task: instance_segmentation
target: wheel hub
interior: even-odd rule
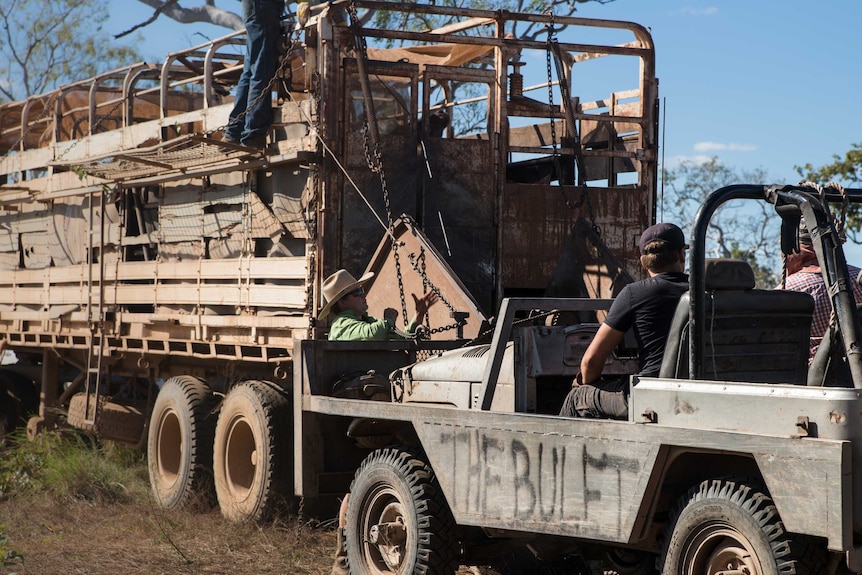
[[[365,537],[367,544],[375,549],[380,561],[387,571],[396,572],[405,559],[405,552],[408,536],[401,503],[397,501],[389,501],[380,510],[377,521],[368,525]]]

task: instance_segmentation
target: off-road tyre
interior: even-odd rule
[[[147,442],[149,479],[156,503],[163,509],[176,509],[198,504],[205,506],[215,500],[212,478],[212,450],[216,416],[214,412],[218,399],[205,382],[191,376],[176,376],[167,380],[157,395],[151,416]]]
[[[230,390],[222,405],[216,429],[213,455],[215,484],[218,503],[223,516],[232,522],[260,521],[268,519],[283,505],[289,503],[293,477],[292,436],[292,415],[288,393],[273,383],[264,381],[246,381]]]
[[[811,538],[788,534],[771,499],[755,482],[714,479],[703,481],[681,498],[670,517],[662,552],[656,565],[663,575],[699,575],[729,570],[745,570],[752,575],[814,575],[825,572],[826,549]]]
[[[432,469],[418,452],[407,448],[391,447],[374,451],[363,461],[352,483],[348,503],[345,539],[349,568],[352,575],[414,574],[433,575],[448,575],[454,573],[458,565],[458,548],[454,520]],[[376,540],[373,527],[384,524],[404,526],[395,530],[396,536],[387,539],[379,529]]]

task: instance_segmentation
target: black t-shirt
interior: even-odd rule
[[[649,376],[657,376],[660,370],[665,346],[673,316],[680,297],[689,289],[687,274],[678,272],[667,272],[625,286],[614,301],[604,322],[609,326],[619,331],[625,332],[632,328],[638,345],[640,362],[640,375]]]

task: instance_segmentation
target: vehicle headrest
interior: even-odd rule
[[[742,260],[726,258],[706,259],[704,282],[706,290],[746,290],[755,288],[755,277],[752,269],[748,263]]]

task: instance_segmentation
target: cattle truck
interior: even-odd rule
[[[416,342],[389,343],[391,369],[486,333],[504,297],[611,297],[639,271],[635,238],[654,220],[657,164],[657,88],[653,42],[645,27],[625,22],[427,5],[359,0],[313,6],[306,22],[285,22],[279,69],[270,87],[275,119],[262,150],[222,141],[244,58],[243,32],[168,54],[162,63],[137,63],[0,107],[0,330],[5,348],[0,376],[3,430],[25,424],[30,435],[65,424],[147,450],[152,492],[162,508],[179,507],[214,489],[221,512],[234,521],[262,518],[293,494],[321,502],[347,491],[359,453],[348,452],[341,463],[303,468],[314,477],[295,474],[295,447],[321,446],[348,433],[373,447],[374,429],[359,433],[344,418],[308,413],[293,388],[297,364],[295,341],[326,339],[326,320],[319,318],[322,280],[337,269],[377,272],[367,291],[372,314],[389,305],[408,317],[410,295],[435,290],[441,301],[430,310],[423,352]]]

